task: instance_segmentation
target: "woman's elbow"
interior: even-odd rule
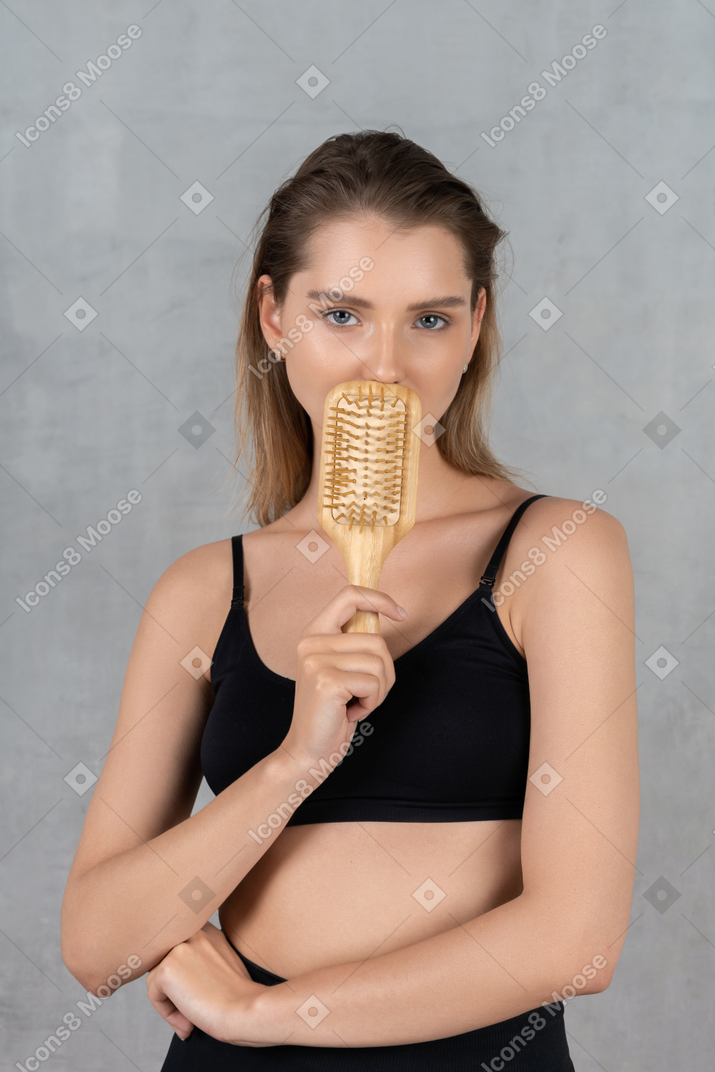
[[[76,950],[72,948],[71,944],[67,942],[63,933],[61,945],[61,956],[66,968],[70,973],[88,993],[93,993],[97,986],[87,970],[87,966],[76,954]]]
[[[138,955],[130,956],[110,974],[106,978],[98,976],[96,963],[92,964],[87,956],[79,956],[75,947],[68,943],[63,934],[61,949],[62,959],[69,972],[89,994],[104,1000],[125,983],[144,974],[148,970]]]

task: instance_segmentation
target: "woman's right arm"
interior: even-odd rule
[[[143,611],[128,663],[114,736],[91,800],[62,903],[62,957],[69,970],[87,989],[93,992],[133,956],[141,958],[130,978],[141,976],[161,961],[171,949],[198,932],[277,838],[291,814],[291,807],[280,810],[302,778],[314,787],[320,783],[308,770],[325,753],[324,745],[352,737],[355,721],[380,703],[395,679],[390,658],[380,634],[342,634],[341,627],[357,609],[376,609],[402,621],[390,596],[370,590],[368,599],[352,586],[345,586],[307,627],[300,643],[296,703],[291,730],[285,741],[195,814],[191,815],[201,781],[200,741],[214,695],[206,672],[196,679],[179,662],[215,630],[217,604],[207,599],[207,591],[231,592],[230,557],[222,559],[211,544],[180,557],[160,576]],[[276,812],[282,823],[261,845],[249,834]],[[351,693],[366,701],[354,709],[344,707]]]
[[[212,608],[206,590],[230,593],[230,576],[217,567],[217,551],[207,544],[181,557],[166,570],[153,589],[141,617],[126,671],[115,732],[89,807],[62,901],[62,957],[69,970],[89,991],[106,982],[131,955],[142,959],[132,978],[152,969],[173,947],[197,933],[275,839],[259,844],[246,833],[263,822],[292,791],[297,777],[295,760],[282,747],[264,758],[192,817],[191,813],[201,781],[200,739],[214,697],[207,672],[197,679],[179,663],[196,646],[205,646],[216,621],[216,599]]]

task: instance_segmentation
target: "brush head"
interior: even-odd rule
[[[323,443],[325,474],[323,493],[323,503],[336,523],[349,526],[369,527],[396,525],[401,511],[406,438],[408,434],[408,408],[403,398],[376,381],[364,381],[352,386],[341,385],[333,400],[326,403]]]
[[[354,541],[362,544],[368,534],[378,540],[383,560],[392,547],[414,525],[420,440],[421,404],[416,392],[402,385],[360,380],[340,384],[329,391],[325,401],[318,490],[318,519],[322,527],[338,544],[347,562],[357,559]]]
[[[421,419],[421,403],[416,393],[405,386],[364,380],[341,383],[329,391],[325,401],[318,490],[318,522],[339,548],[347,567],[348,584],[377,589],[382,564],[392,548],[413,526],[415,519]],[[359,609],[342,631],[380,632],[378,612]]]

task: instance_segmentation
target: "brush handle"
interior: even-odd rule
[[[358,610],[343,628],[342,631],[348,633],[380,633],[379,615],[378,612]]]
[[[382,554],[375,554],[375,548],[364,542],[351,555],[343,551],[343,556],[347,570],[349,584],[372,589],[377,589],[382,566]],[[358,610],[342,628],[342,632],[380,633],[379,613],[375,611]]]

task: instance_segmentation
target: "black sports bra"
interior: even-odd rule
[[[525,508],[543,495],[535,495],[520,504],[505,529],[479,585],[448,618],[394,662],[396,681],[384,701],[357,725],[350,751],[295,809],[285,825],[351,821],[441,822],[522,818],[530,735],[530,701],[526,662],[509,637],[497,613],[491,594],[499,565],[513,531]],[[208,717],[201,742],[201,766],[210,789],[217,795],[282,743],[291,725],[296,682],[269,669],[259,657],[252,640],[244,607],[242,535],[232,537],[234,573],[233,600],[214,652],[211,674],[215,700]]]

